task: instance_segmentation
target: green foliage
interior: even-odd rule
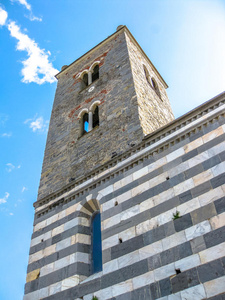
[[[179,210],[178,212],[177,210],[175,214],[173,214],[173,220],[175,220],[181,217],[180,214]]]
[[[95,295],[94,297],[93,295],[92,300],[98,300],[98,299]]]

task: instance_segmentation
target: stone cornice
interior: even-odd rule
[[[64,188],[41,199],[34,203],[37,217],[39,217],[60,204],[68,203],[85,192],[89,192],[97,186],[111,179],[143,162],[144,159],[161,152],[181,141],[202,129],[203,125],[204,127],[218,119],[220,115],[224,115],[225,111],[225,91],[219,95],[199,106],[193,110],[173,121],[167,125],[144,138],[142,142],[138,145],[112,159],[100,167],[96,168],[88,174],[71,183],[66,185]]]

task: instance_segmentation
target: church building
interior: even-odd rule
[[[64,66],[56,76],[58,82],[49,127],[37,200],[34,204],[35,212],[33,232],[31,239],[24,300],[179,300],[183,299],[198,300],[204,299],[219,300],[225,299],[225,113],[225,92],[175,120],[166,91],[168,86],[126,26],[120,25],[115,32],[68,66]]]

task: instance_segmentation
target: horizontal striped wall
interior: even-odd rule
[[[95,294],[101,299],[135,299],[144,293],[153,297],[153,291],[157,290],[157,298],[169,299],[171,293],[181,297],[182,293],[199,293],[205,297],[214,296],[209,289],[216,281],[220,282],[225,274],[219,273],[219,278],[211,276],[203,283],[201,276],[201,266],[205,265],[206,270],[214,263],[223,269],[224,241],[222,237],[224,233],[225,181],[224,173],[225,167],[225,126],[219,122],[215,124],[208,124],[212,131],[204,132],[193,140],[186,143],[177,144],[173,152],[168,151],[166,155],[162,154],[151,159],[146,159],[143,164],[102,186],[96,187],[92,194],[63,206],[54,213],[47,214],[35,224],[31,245],[27,281],[24,299],[72,299],[82,297],[88,300]],[[103,258],[103,269],[102,273],[89,276],[86,268],[90,259],[90,225],[87,220],[88,211],[78,212],[80,201],[84,201],[92,199],[98,199],[101,206]],[[196,284],[175,288],[179,283],[178,277],[184,276],[187,280],[190,269],[199,279],[193,280]],[[178,210],[180,218],[172,220]],[[181,273],[176,274],[176,269],[180,269]],[[164,286],[168,287],[166,291],[162,290]]]

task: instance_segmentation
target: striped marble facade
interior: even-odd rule
[[[47,300],[76,299],[91,300],[94,295],[100,300],[191,299],[224,299],[225,293],[225,92],[145,138],[141,144],[122,154],[94,171],[80,182],[69,185],[57,193],[36,202],[34,229],[31,241],[27,279],[24,300],[43,299]],[[91,239],[90,220],[92,215],[96,210],[100,210],[101,216],[103,267],[102,273],[90,274],[91,255],[90,250]]]

